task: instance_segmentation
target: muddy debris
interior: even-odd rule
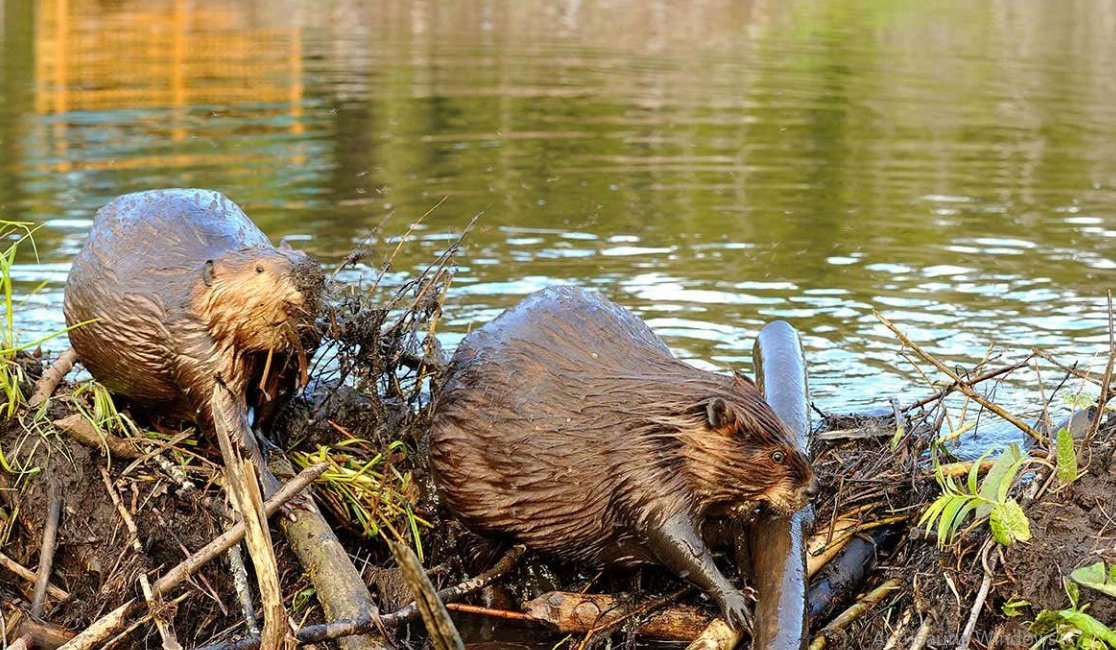
[[[381,608],[382,619],[352,622],[351,629],[385,635],[401,647],[421,647],[428,639],[413,601],[413,584],[427,582],[445,598],[456,629],[471,647],[604,648],[608,643],[645,644],[644,635],[689,639],[717,614],[709,600],[665,571],[649,567],[598,573],[531,554],[505,562],[506,546],[480,540],[442,511],[426,470],[424,440],[447,359],[436,338],[453,272],[453,245],[422,274],[387,287],[381,270],[356,267],[339,271],[328,289],[331,308],[320,324],[327,339],[310,365],[310,384],[278,413],[268,437],[297,469],[322,465],[311,492]],[[942,647],[1015,648],[1091,641],[1056,616],[1071,606],[1066,585],[1075,570],[1100,562],[1116,567],[1116,418],[1108,414],[1071,445],[1079,474],[1071,481],[1057,478],[1056,444],[1020,446],[1021,469],[1000,500],[1019,503],[1029,525],[1028,538],[1002,545],[985,515],[975,507],[951,527],[925,526],[924,515],[951,484],[964,494],[970,477],[981,487],[1004,452],[997,450],[975,465],[956,443],[972,436],[998,381],[1041,363],[1046,376],[1077,381],[1104,397],[1109,386],[1049,369],[1072,366],[1033,354],[1000,368],[983,361],[916,395],[886,400],[875,413],[815,417],[813,464],[822,487],[809,544],[813,647]],[[0,552],[33,575],[29,580],[0,565],[0,600],[7,643],[39,627],[62,637],[81,631],[127,601],[144,602],[138,576],[156,579],[230,528],[216,445],[115,404],[104,391],[72,374],[42,406],[22,409],[0,425]],[[228,561],[223,554],[166,596],[157,616],[183,647],[253,648],[254,631],[245,621]],[[301,637],[331,648],[338,628],[330,628],[299,562],[280,535],[275,535],[282,596]],[[41,624],[28,621],[43,532],[52,492],[61,498],[61,525]],[[115,458],[68,435],[52,423],[76,414],[103,433],[141,442],[140,459]],[[140,606],[110,647],[163,648],[158,629]],[[1079,586],[1079,608],[1108,627],[1116,624],[1116,599],[1088,586]],[[735,571],[746,549],[732,542],[741,524],[721,528],[718,562],[737,585],[749,580]],[[425,569],[426,579],[405,578],[384,538],[404,543]],[[18,355],[22,395],[30,396],[45,366],[39,355]],[[105,468],[140,533],[138,553],[100,476]],[[1034,390],[1055,420],[1061,382]],[[602,611],[588,623],[578,597]],[[538,604],[563,602],[573,614]]]

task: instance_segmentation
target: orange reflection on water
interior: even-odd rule
[[[35,111],[40,115],[60,115],[83,111],[168,109],[170,140],[179,143],[189,138],[188,115],[190,107],[215,106],[223,110],[243,106],[279,108],[289,116],[291,134],[303,134],[302,27],[292,15],[288,24],[260,19],[255,5],[177,0],[126,2],[107,11],[101,4],[90,0],[45,0],[37,7],[35,23]],[[54,171],[115,167],[117,161],[89,159],[87,150],[80,163],[69,160],[68,119],[51,120],[50,137]],[[200,156],[178,153],[160,156],[128,158],[128,167],[158,166],[181,167],[195,164]],[[292,163],[301,165],[306,156],[294,147]],[[202,154],[210,162],[230,162],[228,153],[217,159]]]

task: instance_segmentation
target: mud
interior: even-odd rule
[[[1004,552],[1004,579],[995,586],[996,602],[1002,603],[1013,597],[1026,600],[1032,604],[1028,615],[1043,609],[1057,610],[1070,606],[1062,580],[1075,569],[1102,561],[1110,566],[1116,563],[1116,464],[1112,457],[1112,436],[1116,434],[1116,427],[1109,427],[1097,436],[1098,443],[1085,453],[1082,463],[1088,468],[1077,481],[1067,486],[1057,486],[1028,508],[1033,538],[1029,543],[1014,545]],[[1082,586],[1081,601],[1091,603],[1087,612],[1108,625],[1116,624],[1116,599]]]

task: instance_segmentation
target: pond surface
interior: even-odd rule
[[[753,336],[767,320],[787,319],[804,334],[815,398],[823,410],[854,411],[928,393],[924,378],[897,354],[898,344],[872,315],[879,309],[929,349],[958,364],[972,364],[993,345],[1022,354],[1037,345],[1099,368],[1107,337],[1105,295],[1116,275],[1116,2],[710,1],[288,2],[0,0],[0,218],[37,223],[38,260],[26,253],[16,270],[17,292],[26,299],[16,318],[25,339],[60,328],[62,283],[98,207],[121,193],[164,186],[214,187],[234,199],[276,240],[281,237],[334,264],[385,220],[384,232],[399,234],[430,210],[396,260],[397,271],[420,269],[477,214],[483,215],[467,240],[443,328],[448,345],[540,286],[567,282],[595,288],[640,313],[680,356],[706,367],[749,371]],[[1035,393],[1008,386],[998,398],[1032,416],[1039,411]]]

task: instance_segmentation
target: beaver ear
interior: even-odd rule
[[[202,277],[204,282],[207,287],[211,287],[215,276],[215,272],[213,260],[207,260],[203,266]]]
[[[732,426],[736,420],[735,414],[729,405],[721,397],[714,397],[707,403],[706,412],[709,427],[713,429],[723,429]]]
[[[756,388],[755,382],[750,378],[738,371],[733,371],[734,383],[741,387],[747,387]]]

